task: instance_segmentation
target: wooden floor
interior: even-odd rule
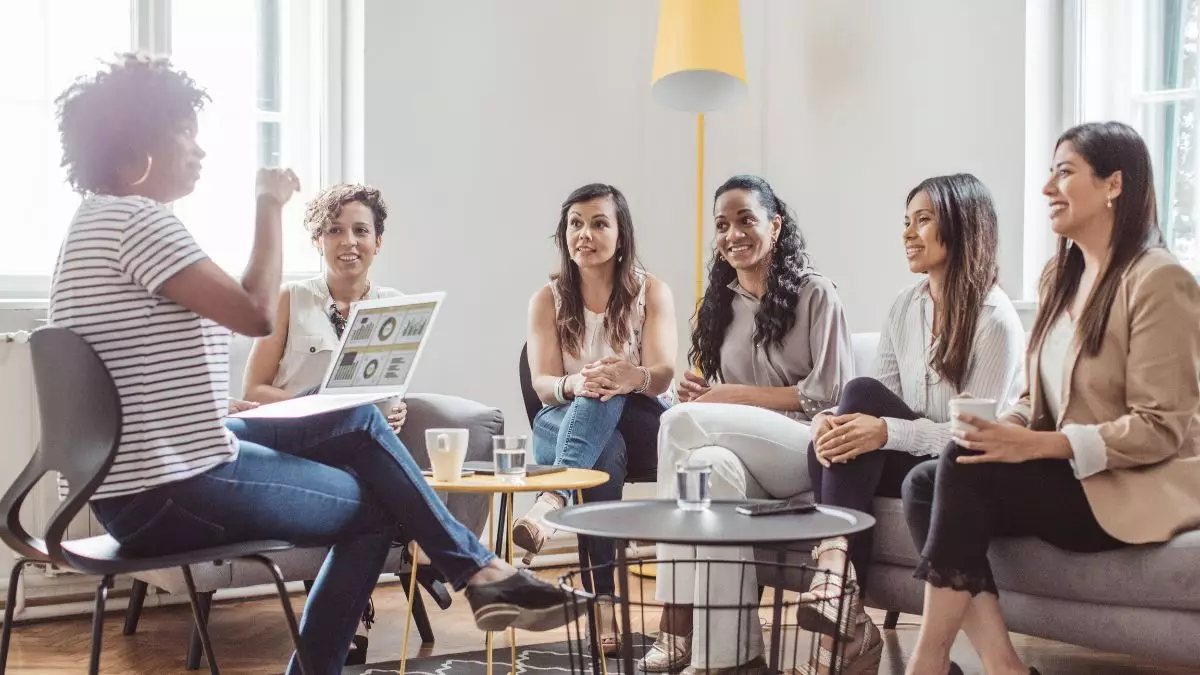
[[[222,673],[251,675],[280,673],[291,650],[278,603],[275,598],[214,605],[211,632]],[[191,615],[186,605],[146,609],[136,636],[121,636],[121,615],[114,613],[106,618],[102,673],[125,673],[186,674],[183,663]],[[90,618],[81,617],[15,626],[8,672],[18,674],[85,673],[89,650]],[[1192,669],[1162,667],[1128,658],[1017,635],[1017,648],[1027,663],[1037,666],[1045,675],[1170,674],[1198,673]],[[482,649],[483,635],[475,629],[465,599],[457,595],[453,606],[444,612],[433,606],[431,618],[438,639],[434,645],[420,645],[414,628],[409,655],[431,655]],[[406,600],[399,584],[389,584],[376,591],[377,622],[370,635],[369,661],[376,663],[400,658]],[[880,674],[899,675],[916,639],[916,618],[904,616],[897,631],[885,631],[885,655]],[[966,672],[982,672],[965,638],[960,638],[952,654]],[[563,639],[563,631],[539,634],[518,632],[518,642],[532,643]],[[647,629],[657,624],[657,617],[646,615]],[[630,577],[635,593],[643,579]],[[299,613],[304,598],[298,596],[293,599]],[[556,578],[557,572],[542,572],[543,577]],[[646,590],[651,591],[653,580],[646,580]]]

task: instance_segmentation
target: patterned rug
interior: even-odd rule
[[[582,641],[575,641],[570,650],[566,641],[533,645],[519,645],[517,655],[517,674],[533,675],[539,673],[592,673],[591,657],[585,653],[581,664],[580,646]],[[486,675],[486,649],[477,651],[409,659],[406,665],[405,675]],[[347,675],[398,675],[400,666],[399,660],[346,668],[343,672]],[[510,675],[512,671],[511,664],[511,648],[507,645],[493,647],[493,675]],[[639,659],[643,651],[651,645],[654,639],[635,634],[633,645],[634,658]],[[607,672],[618,673],[615,656],[607,659]]]

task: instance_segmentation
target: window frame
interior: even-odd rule
[[[1064,12],[1064,95],[1065,128],[1083,122],[1089,104],[1099,106],[1106,118],[1115,117],[1127,120],[1145,136],[1152,124],[1145,114],[1151,105],[1190,102],[1200,112],[1200,81],[1193,87],[1157,89],[1145,78],[1151,61],[1148,13],[1151,8],[1140,3],[1116,4],[1099,3],[1094,0],[1066,0]],[[1105,79],[1107,85],[1098,93],[1087,91],[1089,75],[1085,70],[1089,40],[1098,42],[1098,47],[1114,54],[1112,58],[1119,61],[1123,55],[1132,55],[1125,77],[1111,77],[1101,73],[1091,75],[1094,79]],[[1174,246],[1173,224],[1170,220],[1173,175],[1155,175],[1163,189],[1159,191],[1159,223],[1169,248]],[[1168,159],[1155,153],[1153,160],[1157,164]],[[1193,159],[1200,175],[1200,152]],[[1102,28],[1099,40],[1093,35],[1097,26]],[[1147,141],[1155,152],[1155,141],[1147,136]],[[1093,16],[1088,14],[1089,4],[1097,11]],[[1114,50],[1109,47],[1114,41],[1122,48]]]
[[[307,144],[315,165],[308,167],[307,179],[327,185],[340,181],[343,173],[340,76],[343,71],[343,39],[342,32],[346,0],[280,0],[282,20],[291,22],[280,29],[280,44],[284,45],[298,28],[308,31],[309,46],[305,67],[285,69],[289,74],[279,80],[283,104],[301,102],[297,111],[278,113],[259,111],[258,122],[279,121],[301,115],[307,129]],[[132,50],[154,53],[169,53],[171,48],[171,0],[131,0]],[[0,309],[48,305],[52,273],[41,275],[20,275],[0,273]],[[315,269],[284,271],[284,281],[306,279],[323,271],[323,263],[314,252]],[[281,149],[287,155],[286,143]]]

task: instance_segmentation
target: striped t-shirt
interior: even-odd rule
[[[229,330],[157,294],[165,282],[183,269],[207,258],[186,228],[165,205],[147,198],[100,195],[85,199],[73,219],[62,246],[51,289],[49,323],[72,329],[95,349],[113,377],[122,406],[121,439],[114,465],[93,499],[132,494],[191,477],[237,457],[237,440],[221,423],[227,413],[229,386]]]

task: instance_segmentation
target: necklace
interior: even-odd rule
[[[330,290],[330,300],[331,306],[329,312],[329,319],[334,330],[340,340],[346,326],[347,317],[342,315],[338,308],[336,300],[333,299],[332,293]],[[355,302],[365,300],[371,289],[371,283],[368,281],[367,287],[359,298]],[[327,283],[327,291],[329,290]]]

